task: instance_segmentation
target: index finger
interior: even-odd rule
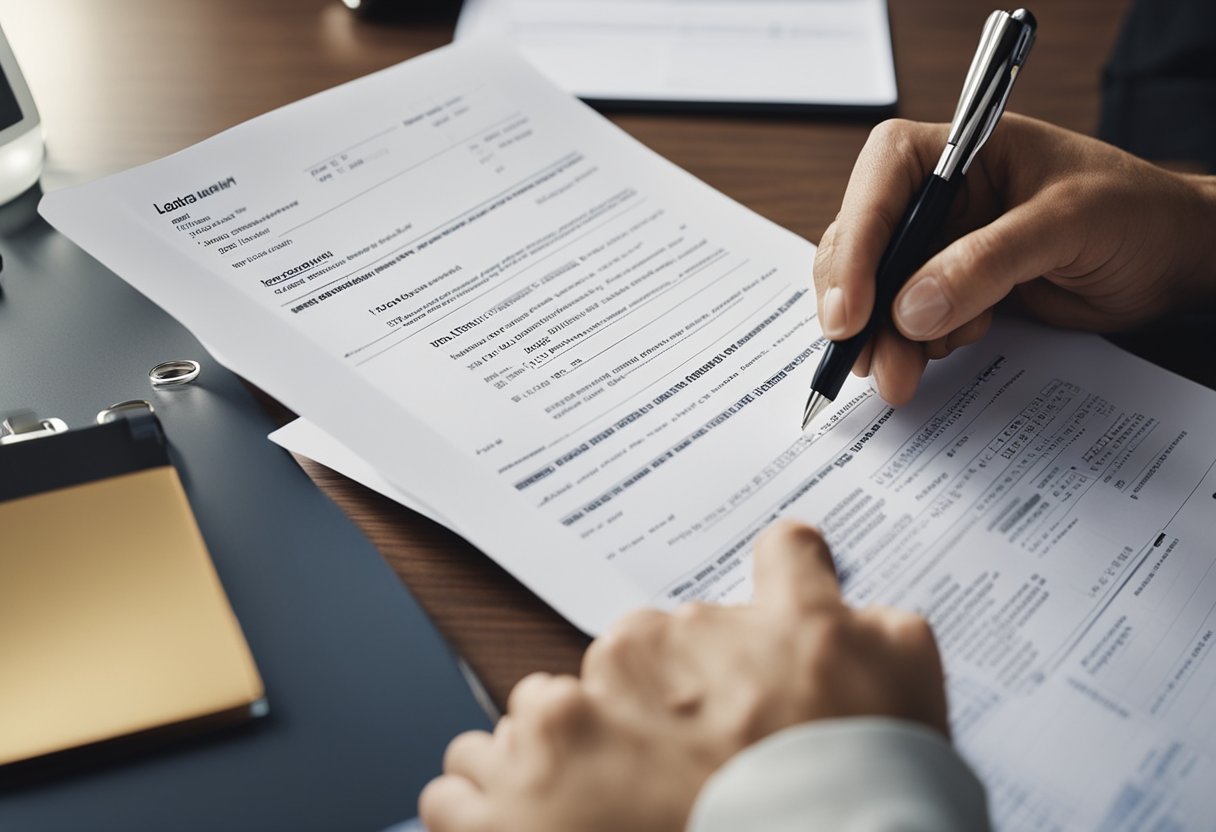
[[[767,528],[759,537],[755,545],[753,601],[758,604],[802,610],[837,606],[842,603],[839,584],[829,549],[821,534],[811,526],[792,520],[782,520]]]
[[[880,259],[895,229],[941,152],[950,126],[942,124],[924,124],[893,118],[881,123],[872,130],[854,166],[839,214],[824,236],[816,256],[813,273],[819,308],[821,328],[828,337],[837,340],[852,336],[862,329],[870,315],[874,300],[874,283]]]

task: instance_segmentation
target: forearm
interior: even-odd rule
[[[744,750],[726,763],[704,786],[694,805],[686,832],[723,832],[744,829],[760,832],[789,832],[812,829],[848,829],[857,832],[980,832],[989,828],[984,788],[944,737],[932,729],[906,721],[881,718],[854,718],[821,721],[788,728]]]

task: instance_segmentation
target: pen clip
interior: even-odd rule
[[[994,11],[987,19],[957,105],[946,147],[933,173],[949,181],[958,172],[965,174],[978,151],[988,139],[1003,112],[1017,74],[1024,63],[1034,40],[1036,27],[1035,19],[1027,10],[1020,9],[1011,14],[1003,11]]]

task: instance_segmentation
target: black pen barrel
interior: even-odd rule
[[[880,261],[876,276],[876,290],[875,303],[868,322],[860,332],[849,338],[829,343],[813,378],[811,388],[834,401],[865,345],[880,327],[889,322],[893,301],[910,276],[926,262],[934,242],[940,235],[946,218],[963,179],[961,172],[948,180],[934,174],[929,175],[895,231]]]

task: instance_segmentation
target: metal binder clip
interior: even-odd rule
[[[68,428],[65,422],[57,418],[40,419],[35,412],[29,409],[9,412],[0,423],[0,444],[10,444],[43,437],[65,432]]]
[[[153,438],[162,444],[165,440],[163,428],[152,404],[145,400],[126,400],[112,405],[98,412],[96,419],[97,424],[104,425],[123,420],[127,422],[131,435],[139,441]]]
[[[113,404],[97,413],[96,420],[97,424],[106,424],[133,413],[139,413],[143,412],[154,413],[155,410],[151,403],[145,400],[129,400]]]

